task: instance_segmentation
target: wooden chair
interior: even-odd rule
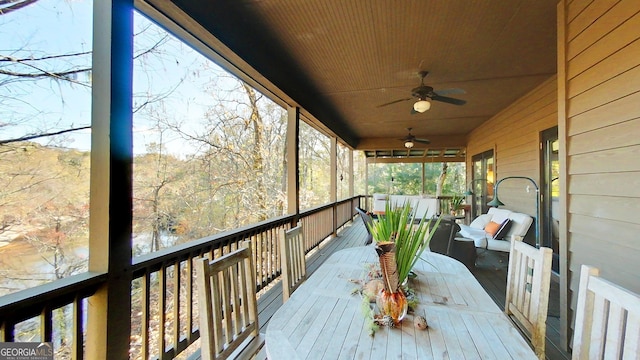
[[[264,346],[264,338],[259,333],[257,310],[255,271],[252,258],[251,246],[248,241],[243,243],[243,247],[212,261],[206,258],[198,259],[195,263],[198,285],[198,293],[201,345],[201,359],[206,360],[236,358],[252,358]]]
[[[640,296],[599,277],[599,269],[582,264],[577,302],[573,344],[572,359],[640,359]]]
[[[282,264],[282,270],[283,302],[286,302],[295,289],[306,280],[306,269],[305,246],[304,235],[302,226],[299,222],[298,226],[288,230],[281,229],[280,234],[280,244]]]
[[[506,291],[505,314],[512,319],[530,340],[533,348],[539,359],[545,359],[545,346],[546,326],[552,257],[552,250],[544,247],[538,249],[521,241],[511,241]]]
[[[372,216],[369,215],[365,210],[360,208],[361,207],[355,207],[356,212],[357,211],[361,218],[364,224],[365,228],[367,232],[367,238],[365,242],[365,245],[369,245],[373,242],[373,238],[370,232],[369,227],[373,222]]]

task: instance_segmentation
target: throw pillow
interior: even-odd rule
[[[484,230],[492,237],[494,237],[501,225],[501,224],[491,221],[485,226]]]
[[[504,238],[507,234],[511,227],[512,223],[511,219],[505,219],[500,226],[500,227],[496,233],[493,238],[497,240],[503,240]]]

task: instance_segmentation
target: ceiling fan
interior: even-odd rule
[[[408,135],[399,140],[404,140],[404,146],[409,149],[411,149],[415,144],[416,143],[428,144],[431,142],[427,139],[423,139],[417,138],[413,135],[411,133],[412,128],[407,128],[408,132]]]
[[[455,88],[439,90],[435,91],[432,87],[424,85],[424,78],[428,75],[428,71],[422,71],[418,74],[421,76],[421,84],[412,90],[412,97],[395,100],[384,104],[379,105],[376,107],[381,107],[409,100],[415,98],[419,99],[414,104],[411,114],[426,112],[430,108],[431,104],[428,100],[444,102],[455,105],[463,105],[467,102],[464,100],[443,96],[450,94],[465,94],[464,90]]]

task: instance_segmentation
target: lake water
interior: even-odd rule
[[[16,239],[1,247],[0,248],[0,296],[15,292],[55,280],[54,259],[54,252],[42,245],[22,239]],[[66,244],[63,248],[65,259],[60,263],[61,271],[68,271],[69,266],[73,266],[75,270],[71,273],[86,271],[89,255],[88,242]],[[134,253],[139,254],[148,253],[151,234],[141,234],[133,237]],[[170,233],[164,233],[161,239],[163,247],[169,246],[178,239]]]

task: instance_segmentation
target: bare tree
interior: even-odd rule
[[[441,196],[442,196],[443,189],[444,183],[446,179],[448,167],[448,163],[444,162],[443,161],[441,171],[437,179],[436,186],[436,197]]]

